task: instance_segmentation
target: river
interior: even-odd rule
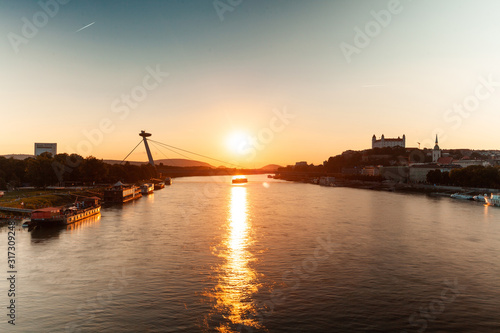
[[[448,198],[344,188],[327,187],[269,179],[262,175],[253,175],[245,185],[231,185],[230,177],[199,177],[174,179],[173,185],[121,207],[103,208],[101,215],[62,229],[37,230],[29,232],[18,225],[16,229],[16,326],[8,324],[7,227],[0,228],[0,247],[4,254],[0,300],[3,311],[0,331],[25,332],[404,332],[500,332],[500,208]]]

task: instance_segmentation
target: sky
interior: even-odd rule
[[[406,135],[406,147],[432,148],[438,133],[440,148],[500,149],[498,125],[500,105],[500,37],[499,2],[494,0],[307,1],[261,0],[171,1],[82,1],[72,0],[10,1],[0,0],[0,154],[33,154],[34,142],[58,143],[58,153],[73,153],[105,159],[122,159],[141,141],[140,130],[150,132],[152,140],[245,167],[261,167],[270,163],[286,165],[301,161],[317,164],[346,150],[370,149],[372,136],[391,138]],[[153,143],[151,149],[155,159],[188,157],[218,166],[221,162],[186,154],[182,156]],[[127,160],[147,161],[144,145],[140,145]]]

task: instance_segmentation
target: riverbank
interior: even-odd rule
[[[422,184],[400,183],[387,180],[381,181],[358,180],[344,179],[336,179],[333,183],[333,187],[344,187],[366,189],[382,191],[403,192],[407,192],[422,193],[426,194],[448,196],[455,193],[468,194],[472,195],[496,193],[500,192],[500,189],[496,189],[475,187],[446,186],[440,185]],[[285,177],[281,177],[276,179],[278,179],[321,185],[318,177],[310,177],[299,179],[294,178],[288,179]]]
[[[48,189],[20,189],[13,191],[5,192],[4,196],[0,198],[0,218],[21,218],[29,216],[29,211],[36,209],[53,206],[61,206],[73,203],[77,197],[84,197],[95,196],[102,197],[103,193],[104,187],[88,188],[90,189],[74,188]],[[14,210],[19,208],[19,211]]]

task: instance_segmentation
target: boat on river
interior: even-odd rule
[[[141,192],[142,195],[146,195],[150,194],[154,192],[154,185],[150,183],[145,183],[140,186]]]
[[[500,193],[493,194],[493,192],[490,197],[486,196],[485,195],[485,200],[487,204],[491,206],[495,206],[500,207]]]
[[[483,195],[475,195],[473,198],[474,201],[485,203],[486,201],[486,199],[487,195],[485,194]]]
[[[69,206],[49,207],[34,210],[31,214],[31,220],[29,224],[30,228],[39,227],[58,226],[71,224],[77,222],[94,215],[100,214],[101,206],[99,202],[100,198],[96,197],[89,198],[86,198],[80,201],[77,201],[73,204]]]
[[[123,184],[119,181],[110,188],[104,190],[104,202],[107,204],[122,204],[142,197],[141,191],[139,187],[132,185]]]
[[[450,197],[455,199],[468,200],[473,200],[473,196],[471,195],[463,194],[459,193],[455,193],[450,196]]]
[[[157,182],[159,183],[155,183],[154,186],[154,190],[164,189],[163,188],[165,187],[165,183],[163,182]]]
[[[247,178],[243,176],[235,176],[237,177],[233,177],[232,182],[232,184],[243,184],[248,182]]]

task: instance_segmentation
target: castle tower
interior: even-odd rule
[[[438,137],[436,133],[436,138],[435,145],[432,152],[432,160],[434,163],[438,161],[438,160],[441,156],[441,152],[440,148],[438,144]]]

